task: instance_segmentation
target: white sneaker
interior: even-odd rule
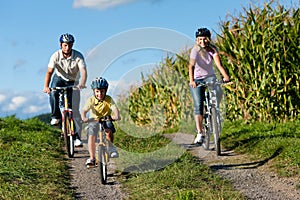
[[[58,119],[53,118],[53,120],[52,118],[50,124],[53,125],[58,125],[60,122],[60,120]]]
[[[82,141],[78,139],[76,139],[74,143],[75,147],[82,147],[83,145]]]
[[[196,143],[201,144],[203,143],[203,138],[204,138],[202,134],[203,133],[198,133],[194,141],[194,144],[198,144]]]
[[[109,149],[109,153],[111,158],[118,158],[119,156],[119,155],[115,147],[110,147]]]

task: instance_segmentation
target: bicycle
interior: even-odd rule
[[[220,135],[222,131],[222,121],[218,103],[217,98],[217,93],[216,89],[217,85],[228,84],[228,82],[223,82],[218,80],[214,77],[211,77],[201,82],[196,82],[196,86],[199,87],[206,87],[205,92],[204,111],[202,128],[203,134],[205,137],[205,139],[202,145],[205,150],[209,150],[211,134],[213,134],[214,138],[214,145],[216,152],[218,156],[221,155]]]
[[[65,147],[69,158],[73,158],[74,156],[74,150],[75,130],[75,126],[73,116],[73,112],[69,105],[68,93],[77,88],[73,86],[67,86],[65,87],[54,87],[49,89],[52,91],[59,91],[59,106],[61,113],[62,117],[61,126],[62,131],[62,135],[64,139]]]
[[[99,172],[101,181],[102,184],[106,184],[108,175],[107,177],[108,172],[107,171],[107,167],[109,164],[110,160],[110,156],[109,149],[111,145],[109,141],[107,140],[104,125],[107,121],[114,121],[110,116],[106,116],[97,120],[91,118],[86,122],[98,122],[99,124],[99,141],[97,145],[98,154],[96,158],[96,166],[100,167],[99,168]]]

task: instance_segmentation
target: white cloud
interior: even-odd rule
[[[46,108],[41,106],[29,105],[31,106],[29,106],[25,108],[24,107],[24,111],[23,109],[24,113],[28,114],[37,113],[40,111],[44,110]]]
[[[74,0],[73,5],[74,8],[79,8],[83,7],[92,8],[103,10],[109,8],[115,7],[120,5],[129,3],[138,0]]]
[[[6,100],[6,96],[2,94],[0,94],[0,103],[2,103]]]
[[[5,109],[4,107],[4,111],[14,111],[16,110],[25,103],[27,99],[25,97],[21,96],[15,96],[17,97],[13,97],[11,100],[11,101]]]
[[[27,92],[15,92],[3,91],[4,90],[0,91],[0,117],[4,117],[12,115],[16,115],[17,117],[22,119],[36,116],[37,115],[50,112],[49,100],[49,96],[41,92],[33,92],[35,91]]]

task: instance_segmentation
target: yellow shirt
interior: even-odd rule
[[[108,95],[106,95],[103,101],[98,100],[95,96],[91,96],[86,102],[83,108],[85,111],[89,111],[89,118],[101,119],[103,117],[109,115],[111,115],[112,107],[115,106],[115,103],[113,99]]]

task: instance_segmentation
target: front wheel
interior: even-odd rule
[[[207,125],[208,125],[207,122],[208,119],[206,118],[204,118],[205,123],[203,124],[202,131],[205,138],[204,141],[202,145],[205,150],[209,150],[210,144],[210,134],[209,129]],[[208,117],[207,115],[206,117]]]
[[[106,147],[101,145],[99,146],[98,155],[98,165],[100,174],[101,182],[102,184],[106,184],[107,180],[107,158],[108,160],[107,155],[108,155],[106,151]]]
[[[64,139],[65,145],[67,152],[69,158],[73,158],[74,156],[74,136],[70,133],[72,133],[72,122],[67,113],[65,113],[64,116],[63,127]]]
[[[221,155],[221,151],[220,138],[220,134],[217,119],[217,113],[216,108],[211,108],[211,116],[213,132],[214,135],[215,149],[218,156]]]

